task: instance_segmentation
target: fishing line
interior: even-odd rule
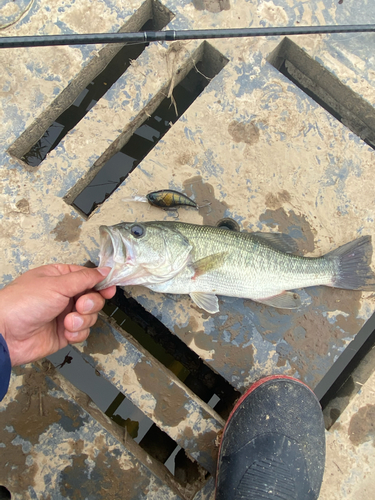
[[[356,33],[375,32],[375,24],[367,24],[363,25],[342,25],[274,27],[250,28],[224,29],[196,30],[182,30],[150,31],[130,33],[126,32],[116,33],[88,34],[76,34],[32,36],[0,37],[0,48],[40,47],[45,46],[68,45],[78,45],[112,43],[148,43],[152,42],[184,40],[226,38],[272,36],[283,36],[317,34],[352,33]]]

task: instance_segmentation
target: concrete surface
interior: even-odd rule
[[[179,500],[181,487],[163,465],[149,456],[126,435],[124,431],[99,410],[85,394],[79,391],[56,372],[49,362],[45,361],[42,365],[14,369],[9,390],[0,407],[1,443],[0,461],[1,465],[0,483],[10,491],[13,499],[33,498],[38,499],[100,499],[104,498],[157,499]]]
[[[196,41],[174,44],[151,44],[38,168],[29,168],[20,158],[31,145],[101,69],[115,50],[99,46],[14,49],[0,50],[3,79],[1,98],[0,243],[3,257],[0,262],[0,281],[3,286],[27,269],[50,262],[98,262],[98,225],[137,220],[168,219],[168,214],[138,203],[123,203],[122,198],[166,187],[181,190],[198,201],[209,200],[211,205],[198,211],[179,210],[180,221],[210,224],[227,215],[236,219],[243,230],[283,231],[298,239],[300,251],[306,255],[320,255],[363,234],[374,234],[374,150],[288,80],[268,60],[283,38],[217,40],[208,42],[229,62],[133,173],[87,220],[71,204],[78,192],[92,179],[101,166],[122,146],[159,103],[209,49],[206,42]],[[222,298],[218,315],[210,316],[197,309],[187,296],[175,300],[134,287],[128,291],[236,388],[242,390],[262,375],[278,372],[297,376],[313,388],[375,310],[372,293],[311,288],[302,292],[303,306],[298,312],[279,311],[246,300]],[[368,0],[359,7],[355,0],[296,2],[290,0],[217,2],[211,1],[178,2],[170,0],[162,4],[174,15],[168,29],[289,25],[365,23],[375,18],[375,4]],[[2,31],[2,35],[17,35],[136,30],[154,13],[151,2],[87,1],[77,3],[36,0],[21,19]],[[367,103],[364,109],[373,109],[375,65],[374,50],[375,34],[295,36],[293,42]],[[104,337],[95,355],[107,357],[98,370],[110,380],[129,366],[129,359],[117,359],[107,350]],[[370,444],[360,442],[367,428],[358,439],[336,441],[362,464]],[[339,476],[358,489],[357,477],[343,464],[342,471],[332,468],[331,487],[338,489]],[[17,4],[5,1],[1,5],[2,24],[7,24],[12,15],[17,17]],[[366,423],[373,413],[368,399],[358,410],[356,419]],[[350,427],[343,414],[341,428],[333,427],[334,440]],[[178,426],[186,428],[185,415],[180,413]],[[154,415],[166,432],[171,425]],[[350,494],[351,486],[344,486],[341,499]],[[156,400],[152,388],[147,388],[149,401]],[[12,410],[3,406],[3,420]]]
[[[319,500],[338,500],[343,498],[352,500],[360,498],[371,499],[375,497],[375,481],[374,477],[375,457],[374,445],[375,435],[374,421],[375,413],[375,375],[373,369],[374,356],[372,352],[371,358],[372,364],[372,374],[348,405],[334,424],[326,433],[326,446],[327,452],[325,473]]]

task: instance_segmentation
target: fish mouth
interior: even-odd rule
[[[95,286],[95,290],[101,290],[109,287],[113,285],[120,285],[133,271],[132,266],[126,266],[127,262],[131,260],[132,249],[130,244],[124,239],[119,231],[115,228],[102,225],[99,227],[100,239],[99,267],[110,267],[111,271],[106,278]]]
[[[100,240],[100,252],[99,257],[100,261],[99,263],[99,267],[113,267],[114,262],[115,244],[114,238],[110,229],[106,226],[99,226]]]

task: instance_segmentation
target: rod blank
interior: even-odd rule
[[[366,24],[368,25],[306,26],[277,27],[255,28],[225,29],[195,30],[180,30],[152,31],[127,33],[80,34],[34,36],[0,37],[0,48],[40,47],[45,46],[68,45],[78,45],[112,43],[144,43],[160,41],[167,41],[201,39],[271,36],[283,36],[313,34],[349,33],[368,32],[375,32],[375,24]]]

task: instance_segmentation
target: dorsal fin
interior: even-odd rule
[[[249,234],[263,240],[264,241],[274,248],[285,253],[297,254],[299,250],[297,243],[292,237],[283,233],[271,233],[257,232],[249,233]]]

